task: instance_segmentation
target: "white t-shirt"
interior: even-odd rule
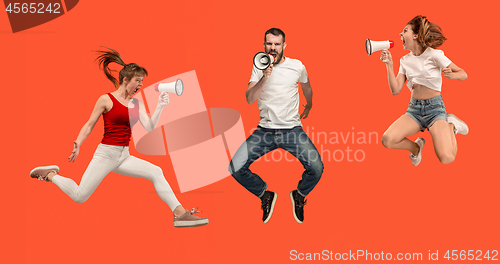
[[[301,126],[300,116],[298,111],[299,107],[299,101],[298,82],[307,83],[308,79],[307,73],[304,65],[298,60],[285,57],[285,61],[280,64],[273,65],[273,70],[265,84],[258,99],[258,107],[260,111],[260,120],[259,125],[266,128],[279,129],[292,128],[296,126]],[[252,72],[250,82],[257,82],[262,78],[263,74],[262,70],[258,70],[254,65]]]
[[[418,84],[440,92],[442,83],[441,69],[445,68],[451,64],[451,60],[446,57],[443,51],[434,49],[429,46],[421,55],[417,56],[413,55],[411,52],[401,58],[400,63],[399,73],[405,74],[408,81],[407,86],[411,91],[414,84]]]

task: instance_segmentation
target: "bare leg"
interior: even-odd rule
[[[186,213],[186,212],[185,208],[181,205],[178,205],[173,212],[175,217],[181,216]]]
[[[382,143],[386,148],[395,149],[404,149],[409,151],[415,155],[417,155],[420,147],[414,142],[405,137],[418,133],[421,129],[417,122],[407,115],[403,115],[393,123],[386,131],[382,137]]]
[[[455,159],[457,152],[457,144],[454,132],[454,125],[446,122],[445,120],[437,120],[429,129],[432,137],[436,154],[441,163],[446,164],[452,163]]]
[[[56,174],[57,176],[56,172],[50,172],[47,176],[48,181],[52,182],[52,179]]]

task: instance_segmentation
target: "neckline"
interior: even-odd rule
[[[120,102],[116,97],[117,96],[115,96],[111,93],[108,94],[112,96],[113,96],[114,100],[115,100],[121,105],[124,107],[129,108],[129,107]],[[134,106],[135,108],[135,105]]]
[[[285,56],[283,56],[284,60],[283,62],[278,64],[274,64],[273,67],[275,67],[285,64],[287,60],[287,57]]]
[[[419,55],[418,56],[413,54],[413,52],[410,52],[411,55],[415,57],[420,57],[428,51],[431,47],[428,47]]]

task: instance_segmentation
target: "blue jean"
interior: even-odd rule
[[[441,95],[435,97],[427,99],[417,99],[411,98],[406,114],[412,118],[420,126],[422,133],[426,128],[429,129],[437,120],[443,120],[447,121],[447,115],[445,106]]]
[[[299,181],[297,188],[298,192],[303,196],[307,196],[320,180],[324,167],[318,151],[300,125],[291,129],[271,129],[263,128],[259,126],[238,150],[232,159],[229,166],[229,170],[233,177],[244,187],[253,194],[259,197],[263,195],[268,185],[256,174],[251,171],[249,167],[253,162],[265,154],[278,148],[286,150],[299,160],[304,167],[305,170],[302,175],[302,180]]]

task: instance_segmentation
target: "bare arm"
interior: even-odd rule
[[[263,77],[257,82],[250,82],[246,91],[246,99],[249,104],[252,104],[258,99],[267,80],[271,74],[273,66],[272,63],[267,69],[263,71]]]
[[[139,102],[139,120],[140,122],[147,132],[151,132],[156,126],[158,122],[164,107],[165,106],[169,103],[169,100],[168,93],[165,92],[160,94],[157,106],[151,117],[147,114],[144,104],[140,101]]]
[[[385,62],[387,71],[388,81],[389,86],[392,94],[395,95],[399,94],[406,81],[406,76],[403,74],[398,73],[397,77],[395,76],[394,71],[393,62],[391,53],[387,50],[382,50],[381,53],[381,57],[380,59]]]
[[[304,105],[305,108],[303,112],[300,117],[301,118],[306,119],[308,116],[313,104],[312,103],[312,98],[313,94],[311,85],[309,80],[305,83],[301,83],[302,91],[307,103],[308,104]]]
[[[108,95],[104,95],[100,96],[96,103],[89,119],[84,125],[80,131],[79,135],[75,141],[80,147],[88,136],[89,136],[98,120],[101,115],[105,111],[106,107],[106,103],[108,103],[110,99]]]
[[[108,95],[103,95],[99,97],[96,103],[89,119],[83,126],[78,134],[77,138],[74,142],[74,148],[69,158],[69,162],[75,161],[79,153],[79,148],[90,134],[102,113],[106,110],[106,105],[109,105],[110,99]]]
[[[467,79],[468,76],[466,72],[453,63],[452,63],[446,67],[442,69],[444,76],[449,79],[454,79],[462,81],[466,79]]]

